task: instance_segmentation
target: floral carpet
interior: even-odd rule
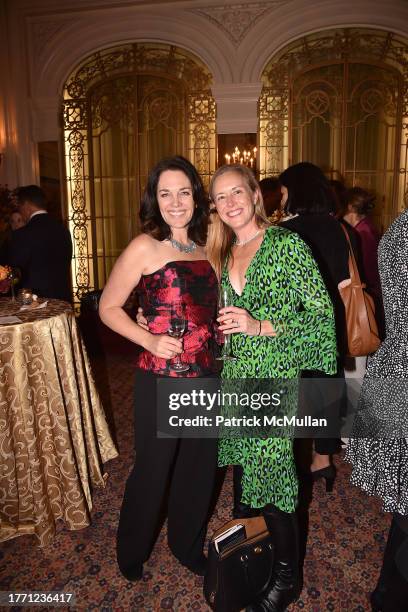
[[[140,582],[128,583],[118,571],[115,558],[115,534],[125,481],[133,461],[132,401],[133,369],[129,352],[111,351],[106,361],[99,358],[94,359],[94,372],[119,448],[120,456],[105,466],[109,476],[105,489],[94,489],[93,496],[92,524],[82,531],[70,532],[60,523],[52,546],[40,549],[32,536],[24,536],[0,544],[0,591],[63,591],[76,593],[75,610],[169,612],[200,611],[209,610],[202,596],[202,577],[196,577],[178,563],[168,550],[164,525]],[[350,466],[337,459],[338,474],[333,493],[326,493],[322,481],[315,484],[309,509],[306,554],[304,566],[304,587],[299,600],[288,609],[292,612],[302,610],[309,612],[337,611],[362,612],[371,610],[367,596],[375,586],[390,518],[381,512],[379,503],[349,484]],[[229,519],[232,505],[232,475],[228,471],[209,526],[209,534]],[[42,610],[35,606],[7,608],[15,610]]]

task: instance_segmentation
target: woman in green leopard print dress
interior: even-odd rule
[[[229,287],[234,298],[234,306],[248,311],[256,320],[276,322],[284,331],[274,337],[249,335],[235,332],[232,337],[232,352],[237,361],[226,361],[222,373],[224,379],[270,378],[287,379],[297,378],[301,370],[311,368],[331,373],[335,367],[336,348],[333,339],[333,319],[331,302],[314,261],[307,246],[296,234],[277,226],[271,226],[265,229],[263,239],[246,272],[246,283],[241,295],[234,291],[226,267],[222,275],[222,284]],[[292,440],[287,438],[268,438],[264,440],[253,438],[223,438],[219,445],[219,465],[241,464],[244,468],[242,483],[243,494],[242,501],[252,508],[260,508],[269,503],[273,503],[285,512],[294,512],[297,501],[297,480],[292,449]]]
[[[221,285],[229,287],[234,298],[232,306],[220,310],[220,331],[232,335],[232,347],[235,361],[225,361],[222,374],[222,379],[296,379],[303,369],[321,370],[329,374],[336,372],[336,344],[333,307],[317,266],[308,247],[297,234],[276,226],[269,226],[264,214],[261,193],[252,172],[243,165],[222,166],[212,177],[210,193],[215,209],[207,243],[207,255],[221,278]],[[272,578],[265,596],[250,607],[250,611],[277,612],[283,610],[298,597],[300,584],[298,571],[296,505],[298,485],[294,461],[292,440],[288,438],[227,438],[219,440],[219,465],[242,465],[242,493],[241,502],[253,508],[261,509],[274,539],[275,559]]]

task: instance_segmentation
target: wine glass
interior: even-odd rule
[[[187,323],[184,306],[181,302],[174,302],[171,307],[170,318],[170,323],[168,331],[169,336],[177,338],[181,338],[185,332],[187,327]],[[178,372],[183,372],[189,370],[190,366],[187,364],[181,362],[181,358],[178,353],[170,365],[170,370]]]
[[[231,291],[228,286],[220,286],[218,296],[218,310],[233,305],[233,296]],[[221,354],[217,359],[219,360],[228,361],[226,360],[232,361],[236,359],[232,353],[232,338],[231,334],[224,334],[224,342]]]

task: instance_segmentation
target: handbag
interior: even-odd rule
[[[347,229],[340,223],[348,242],[349,248],[349,257],[348,261],[350,278],[339,283],[339,292],[345,308],[347,334],[348,354],[353,357],[369,355],[377,350],[381,344],[378,328],[375,317],[375,308],[373,299],[365,290],[366,285],[361,281]]]
[[[207,569],[204,581],[204,596],[210,608],[216,612],[238,612],[254,601],[267,587],[272,577],[273,565],[273,548],[271,536],[266,526],[264,518],[262,516],[253,518],[231,520],[216,531],[209,544]],[[216,546],[217,539],[221,534],[237,525],[244,525],[244,531],[243,540],[236,542],[232,538],[232,543],[218,552]]]

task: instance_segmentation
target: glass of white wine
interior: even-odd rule
[[[170,318],[170,323],[168,331],[168,335],[175,338],[181,338],[187,329],[187,320],[186,320],[184,304],[181,302],[173,302],[171,307]],[[177,372],[184,372],[189,370],[189,364],[182,363],[180,354],[178,353],[170,365],[170,370]]]
[[[233,305],[233,296],[231,291],[229,287],[220,285],[219,289],[218,298],[218,310]],[[224,334],[224,342],[222,350],[221,355],[217,357],[218,360],[229,361],[237,360],[232,353],[232,334]]]

